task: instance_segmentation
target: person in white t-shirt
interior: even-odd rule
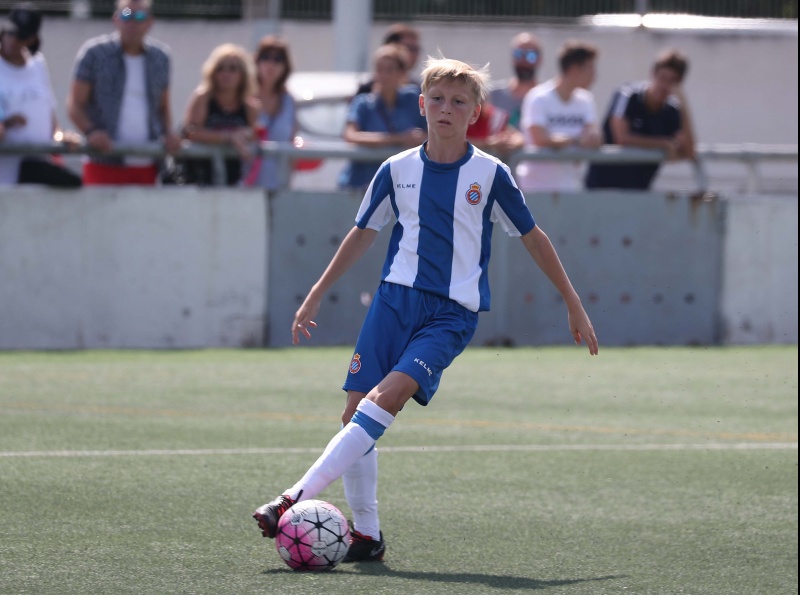
[[[582,42],[568,41],[562,48],[559,54],[560,75],[532,89],[524,98],[521,117],[521,128],[525,137],[525,146],[560,150],[569,147],[598,148],[602,141],[598,126],[593,95],[588,90],[595,80],[597,51],[595,47]],[[518,166],[517,175],[519,186],[525,191],[577,191],[581,189],[580,162],[548,161],[524,161]]]
[[[46,62],[42,54],[38,51],[40,44],[39,31],[42,20],[40,12],[31,2],[15,4],[4,22],[0,23],[0,123],[3,132],[0,136],[0,141],[7,145],[34,144],[46,144],[63,141],[78,142],[77,134],[60,132],[55,113],[56,103]],[[7,155],[0,158],[0,185],[11,185],[19,183],[37,183],[61,186],[75,187],[80,185],[80,177],[59,164],[54,163],[52,157],[37,155]]]

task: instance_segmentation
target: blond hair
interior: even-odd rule
[[[233,60],[238,64],[242,77],[239,89],[240,100],[244,101],[248,97],[255,94],[255,67],[251,57],[245,48],[236,44],[226,43],[216,47],[204,63],[201,69],[202,79],[198,91],[208,93],[215,91],[214,76],[220,64],[227,60]]]
[[[487,97],[490,83],[489,70],[489,64],[478,70],[466,63],[456,60],[442,57],[436,58],[428,56],[422,75],[421,89],[423,94],[427,94],[428,89],[432,86],[443,81],[459,82],[465,85],[473,96],[477,103],[482,103]]]

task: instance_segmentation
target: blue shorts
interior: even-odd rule
[[[362,327],[343,390],[368,393],[392,371],[399,371],[413,378],[420,386],[413,399],[426,406],[438,388],[442,373],[469,343],[477,327],[478,315],[452,300],[430,293],[392,283],[382,283],[375,295]]]

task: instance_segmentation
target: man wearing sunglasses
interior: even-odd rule
[[[170,58],[167,46],[146,36],[153,24],[151,0],[118,0],[113,18],[116,32],[88,40],[79,51],[68,101],[69,116],[86,137],[87,144],[97,151],[84,164],[83,175],[85,184],[130,184],[153,185],[158,177],[158,166],[151,157],[123,157],[104,155],[117,144],[133,145],[162,140],[167,151],[173,153],[180,149],[180,139],[173,133],[169,97]]]
[[[511,52],[514,75],[504,83],[499,85],[489,93],[489,103],[505,111],[510,115],[508,124],[516,128],[519,128],[521,106],[524,97],[537,83],[537,71],[541,62],[542,54],[540,44],[536,37],[528,33],[520,33],[512,39]]]

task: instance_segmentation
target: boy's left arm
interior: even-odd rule
[[[598,351],[598,342],[591,322],[583,307],[579,297],[573,287],[548,236],[536,225],[532,230],[521,237],[523,243],[535,262],[553,284],[565,301],[568,311],[568,325],[576,343],[580,345],[581,339],[585,342],[591,355],[596,355]]]

